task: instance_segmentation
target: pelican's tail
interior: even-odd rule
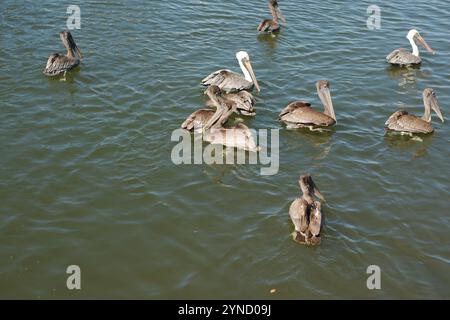
[[[293,240],[299,244],[304,245],[315,246],[320,245],[321,241],[321,237],[319,236],[311,236],[313,235],[307,236],[301,232],[295,231],[292,234]]]

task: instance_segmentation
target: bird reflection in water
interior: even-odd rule
[[[262,33],[258,34],[257,39],[260,43],[264,43],[267,45],[270,54],[274,54],[277,47],[278,41],[280,36],[280,30],[279,32],[273,33]]]
[[[419,134],[411,135],[406,135],[394,132],[387,131],[384,137],[384,141],[389,147],[398,151],[403,151],[408,152],[412,151],[411,161],[421,157],[428,155],[427,148],[432,143],[434,135],[417,135]]]
[[[386,68],[386,72],[390,78],[394,79],[399,81],[398,85],[401,87],[414,86],[416,85],[419,79],[427,78],[432,75],[429,72],[421,70],[419,66],[412,66],[404,67],[390,66]]]
[[[299,137],[291,140],[293,141],[299,141],[300,139],[305,142],[314,149],[313,160],[321,160],[326,158],[330,152],[332,145],[331,141],[332,137],[336,131],[335,127],[324,128],[320,128],[321,131],[312,131],[308,128],[304,127],[306,128],[287,129],[288,133]],[[315,167],[319,165],[319,162],[314,162],[311,166]],[[297,146],[294,147],[297,148]]]

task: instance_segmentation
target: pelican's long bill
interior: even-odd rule
[[[332,101],[331,97],[330,88],[329,82],[325,80],[321,80],[316,83],[316,85],[318,94],[321,101],[325,108],[325,114],[329,115],[332,118],[336,121],[336,118]]]
[[[81,60],[83,57],[82,53],[81,51],[75,42],[70,34],[69,35],[69,40],[71,43],[71,47],[72,45],[73,50],[76,50]]]
[[[70,32],[66,31],[64,31],[60,33],[61,40],[62,40],[67,49],[73,53],[76,51],[81,59],[83,58],[82,52],[81,51],[76,44]]]
[[[429,52],[433,54],[437,53],[427,44],[427,43],[422,36],[418,33],[415,36],[415,38],[418,42],[420,44]]]
[[[245,57],[242,61],[243,64],[248,71],[252,79],[254,85],[257,91],[260,92],[260,87],[256,78],[256,76],[253,70],[250,60],[246,58]]]
[[[214,114],[208,121],[205,125],[203,129],[205,131],[207,131],[213,127],[218,123],[222,116],[224,112],[223,108],[222,108],[218,106],[218,107],[215,113]]]
[[[217,108],[215,113],[214,114],[208,121],[205,125],[203,129],[206,131],[217,125],[226,111],[227,111],[219,100],[219,96],[223,93],[219,87],[213,85],[209,87],[204,91],[205,96],[206,94]]]
[[[326,201],[324,197],[319,190],[312,179],[312,178],[309,174],[305,174],[301,176],[300,177],[300,184],[304,184],[304,185],[310,193],[315,195],[318,198],[324,201]]]
[[[83,59],[83,56],[81,51],[77,45],[75,43],[75,47],[79,55],[80,59]]]
[[[319,190],[315,184],[313,183],[314,188],[313,191],[314,189],[314,194],[315,196],[323,201],[326,201],[324,197]]]
[[[276,6],[275,9],[276,14],[278,18],[284,22],[286,22],[286,20],[279,7],[280,6]]]
[[[430,109],[431,110],[435,111],[435,112],[442,122],[444,122],[444,118],[439,105],[435,92],[432,90],[430,90],[430,93],[424,98],[425,107]]]

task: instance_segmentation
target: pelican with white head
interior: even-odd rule
[[[402,48],[394,50],[393,52],[386,57],[387,62],[393,65],[402,66],[416,65],[420,65],[422,61],[417,43],[424,47],[426,50],[434,55],[436,52],[431,48],[420,34],[416,29],[411,29],[408,33],[406,37],[409,41],[412,48],[412,53]]]
[[[223,91],[226,93],[243,91],[244,90],[251,90],[254,86],[259,93],[260,91],[260,87],[251,63],[250,57],[248,53],[244,51],[240,51],[236,53],[236,57],[243,73],[243,75],[234,72],[226,69],[222,69],[215,72],[211,74],[202,80],[202,85],[207,86],[216,85]]]

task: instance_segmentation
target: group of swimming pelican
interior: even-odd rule
[[[243,74],[236,73],[227,69],[223,69],[213,72],[202,80],[201,84],[207,88],[204,93],[209,99],[206,104],[209,108],[203,108],[194,112],[182,123],[181,127],[192,132],[202,133],[204,141],[214,144],[256,152],[260,150],[249,128],[243,123],[229,124],[229,118],[233,113],[246,116],[255,116],[255,99],[250,92],[254,87],[257,92],[261,92],[248,52],[240,51],[235,54]],[[293,238],[298,243],[310,245],[320,245],[320,235],[322,223],[322,211],[320,201],[314,199],[314,195],[317,199],[325,200],[309,174],[302,174],[299,180],[300,188],[303,194],[292,203],[289,210],[290,217],[295,227]],[[279,113],[279,120],[285,123],[287,128],[300,128],[305,127],[313,130],[317,128],[334,126],[337,122],[331,97],[329,80],[318,80],[316,84],[317,93],[324,107],[323,113],[315,109],[306,101],[296,101],[289,104]],[[390,116],[384,125],[387,130],[410,135],[418,133],[426,134],[434,132],[431,123],[431,111],[435,112],[443,123],[444,119],[437,100],[435,90],[428,88],[423,91],[423,100],[425,111],[421,118],[410,114],[404,110],[397,111]],[[64,80],[67,72],[79,66],[83,57],[70,32],[64,31],[59,33],[62,41],[67,50],[66,54],[52,54],[49,58],[43,73],[48,76],[54,76],[64,74]],[[386,57],[386,61],[392,65],[401,67],[421,65],[422,61],[417,43],[421,45],[431,53],[435,53],[428,45],[417,30],[413,29],[408,32],[407,37],[412,47],[412,52],[402,49],[396,49]],[[257,27],[257,31],[275,34],[280,30],[280,21],[286,22],[277,0],[269,0],[269,8],[273,18],[264,20]]]

